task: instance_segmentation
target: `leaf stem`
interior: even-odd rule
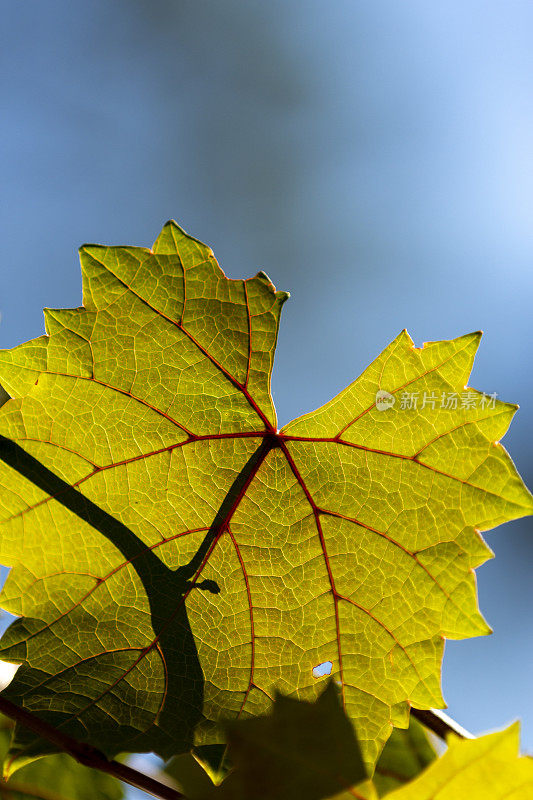
[[[441,710],[422,710],[411,707],[411,714],[420,722],[440,738],[445,741],[449,734],[453,734],[462,739],[473,739],[475,737]]]
[[[142,790],[162,800],[181,800],[186,797],[175,789],[151,777],[115,760],[108,760],[103,753],[89,745],[78,741],[58,730],[32,713],[18,706],[0,695],[0,712],[14,720],[55,745],[63,752],[67,753],[80,763],[88,767],[100,770],[134,787]]]

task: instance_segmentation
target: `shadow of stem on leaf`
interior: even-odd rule
[[[194,729],[202,718],[204,695],[204,677],[187,613],[185,600],[192,588],[219,594],[221,588],[211,579],[195,580],[217,539],[224,531],[260,465],[274,444],[270,437],[266,437],[234,480],[196,553],[188,563],[174,570],[166,566],[134,532],[62,479],[13,441],[0,436],[0,459],[108,539],[132,566],[142,583],[149,602],[154,638],[151,645],[135,656],[119,678],[102,690],[101,681],[84,684],[84,697],[72,692],[67,702],[63,691],[61,698],[63,709],[58,705],[53,675],[42,681],[43,669],[24,664],[4,694],[13,702],[27,708],[46,721],[81,741],[88,741],[112,755],[125,750],[138,751],[153,750],[166,759],[177,753],[190,750],[193,745]],[[165,674],[166,686],[161,708],[147,729],[139,732],[134,722],[109,723],[106,741],[89,735],[79,716],[83,710],[98,703],[111,691],[120,699],[120,682],[154,649],[158,652]],[[27,633],[23,617],[13,623],[2,639],[4,658],[17,658]],[[42,750],[43,742],[36,742],[33,734],[17,726],[16,746],[30,755],[33,749]],[[32,685],[38,683],[38,711],[32,693]],[[29,674],[34,669],[40,673],[36,682]],[[98,675],[98,662],[94,660],[93,673]],[[68,669],[76,670],[77,664]]]

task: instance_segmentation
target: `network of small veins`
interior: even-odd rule
[[[262,456],[251,472],[228,514],[221,524],[211,546],[190,583],[190,587],[179,601],[183,603],[193,587],[201,588],[216,592],[214,582],[206,581],[198,583],[199,578],[221,536],[225,533],[230,537],[241,567],[248,597],[251,634],[251,662],[250,681],[241,706],[242,711],[251,688],[256,688],[267,694],[262,688],[253,683],[255,640],[252,597],[245,565],[238,543],[230,527],[231,519],[267,454],[274,448],[281,449],[294,476],[309,504],[314,518],[327,571],[330,588],[325,592],[333,596],[337,638],[337,656],[342,694],[344,689],[338,603],[342,601],[352,604],[371,617],[403,651],[418,675],[418,670],[407,652],[391,630],[369,610],[357,604],[353,599],[340,594],[336,589],[321,523],[321,515],[328,515],[352,522],[386,539],[409,555],[447,597],[451,601],[450,596],[418,558],[416,551],[410,551],[386,533],[369,526],[354,518],[317,506],[287,446],[290,441],[331,442],[369,452],[410,461],[467,485],[468,481],[441,471],[419,460],[419,456],[430,444],[449,433],[445,432],[437,436],[411,457],[346,441],[342,436],[354,423],[373,408],[373,403],[343,427],[335,437],[303,437],[287,435],[275,428],[253,399],[247,388],[252,350],[252,339],[251,318],[245,281],[243,281],[248,317],[248,365],[245,383],[240,382],[221,365],[192,335],[183,325],[183,314],[179,323],[168,317],[134,292],[136,296],[156,313],[178,327],[243,395],[265,426],[264,430],[218,434],[197,435],[186,429],[181,423],[129,392],[105,384],[94,376],[85,379],[98,383],[128,396],[164,416],[187,434],[188,439],[166,447],[103,466],[98,466],[86,459],[94,467],[91,472],[72,484],[73,489],[103,471],[201,441],[243,438],[261,438],[266,445]],[[129,563],[125,561],[102,577],[93,576],[97,583],[74,606],[82,604],[92,592]],[[181,532],[150,546],[151,550],[189,534],[211,530],[205,527]],[[143,648],[135,664],[155,646],[163,657],[158,645],[158,635],[148,647]],[[49,496],[10,518],[23,514],[53,499]],[[423,376],[417,375],[414,379],[391,391],[393,395]],[[109,269],[108,265],[102,265],[130,291],[134,291]],[[69,609],[45,627],[49,627],[74,609]],[[448,359],[424,374],[438,370]],[[53,446],[63,446],[50,441]],[[36,631],[32,636],[38,635],[41,631]]]

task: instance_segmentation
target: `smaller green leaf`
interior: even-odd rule
[[[519,724],[515,723],[505,730],[470,740],[461,740],[452,735],[448,740],[448,749],[444,755],[435,761],[414,781],[388,794],[386,800],[462,800],[524,800],[530,800],[533,796],[533,758],[519,756]]]
[[[209,795],[210,791],[214,788],[214,784],[209,774],[198,761],[192,753],[183,753],[173,758],[165,768],[164,772],[177,784],[177,788],[190,800],[202,800]]]
[[[271,715],[229,722],[227,728],[229,755],[235,768],[223,782],[207,796],[213,800],[322,800],[364,780],[366,775],[359,747],[352,726],[341,707],[335,685],[331,680],[316,701],[312,703],[277,694]]]
[[[379,796],[376,790],[374,782],[369,779],[363,782],[349,788],[340,793],[333,796],[329,800],[356,800],[378,800]]]
[[[83,766],[66,754],[59,754],[37,759],[19,769],[14,776],[6,780],[0,779],[0,797],[4,800],[121,800],[124,795],[123,785],[120,781],[105,773]],[[6,717],[0,717],[0,763],[3,763],[9,748],[14,724]]]
[[[404,785],[420,774],[431,762],[437,758],[437,754],[431,743],[425,728],[415,717],[411,716],[408,730],[394,729],[378,761],[373,778],[334,796],[331,800],[376,800],[383,797],[394,789]]]
[[[408,730],[394,729],[378,761],[375,774],[373,780],[379,796],[381,797],[415,778],[419,774],[438,756],[431,743],[425,728],[415,717],[411,716]]]
[[[204,768],[214,783],[218,785],[224,779],[231,768],[231,765],[227,756],[227,747],[224,742],[219,744],[213,744],[201,745],[194,748],[193,752],[196,759]]]

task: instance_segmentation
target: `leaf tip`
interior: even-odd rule
[[[164,224],[158,238],[163,234],[164,234],[169,230],[174,230],[179,233],[179,234],[188,238],[194,238],[189,235],[173,218],[169,218]]]
[[[213,252],[211,248],[203,242],[187,233],[173,218],[166,221],[154,242],[149,252],[160,255],[178,255],[180,259],[185,258],[187,262],[191,257],[195,258],[199,257],[202,260],[213,257]]]
[[[394,341],[399,342],[403,341],[408,347],[413,348],[414,346],[414,342],[406,328],[403,328],[400,332]]]
[[[81,260],[85,256],[93,257],[95,255],[95,251],[101,251],[107,249],[105,245],[98,244],[94,243],[84,243],[78,248],[78,252]]]
[[[277,299],[282,303],[283,303],[290,298],[290,293],[285,291],[278,291],[270,278],[267,273],[260,269],[254,277],[254,278],[259,280],[276,295]]]

